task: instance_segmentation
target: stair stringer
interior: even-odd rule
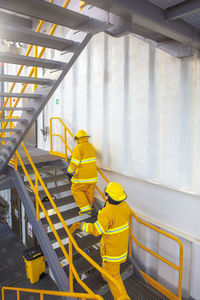
[[[63,269],[55,252],[47,235],[41,222],[36,220],[36,212],[31,199],[24,185],[24,183],[18,171],[16,171],[11,167],[8,166],[6,170],[7,175],[11,177],[15,187],[19,195],[24,207],[30,223],[32,224],[33,229],[41,248],[43,252],[54,277],[59,290],[64,291],[69,291],[69,281],[67,276]],[[65,299],[70,299],[69,297]]]
[[[21,123],[19,122],[16,126],[17,129],[22,130],[17,132],[12,133],[12,137],[15,138],[15,142],[9,141],[6,143],[7,149],[4,149],[3,161],[1,161],[0,169],[0,173],[3,173],[10,159],[11,159],[18,147],[21,143],[31,127],[41,112],[60,84],[75,62],[81,53],[87,45],[92,37],[92,34],[88,33],[79,32],[77,33],[73,30],[69,31],[69,35],[74,37],[76,43],[74,52],[67,64],[63,61],[67,58],[67,54],[63,55],[59,55],[62,60],[63,64],[63,70],[59,76],[57,80],[54,81],[54,76],[55,78],[57,72],[49,70],[45,73],[44,78],[50,78],[53,83],[51,87],[45,87],[47,88],[38,87],[37,94],[41,94],[44,96],[40,99],[30,99],[28,103],[27,107],[31,107],[35,110],[31,111],[24,111],[20,117],[20,118],[28,121],[25,123]]]

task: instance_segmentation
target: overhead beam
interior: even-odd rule
[[[181,20],[176,20],[173,22],[168,22],[165,17],[165,11],[159,7],[145,0],[122,0],[85,0],[86,3],[90,4],[111,12],[118,15],[123,16],[131,17],[133,22],[139,25],[156,32],[187,45],[200,49],[200,32],[193,27],[187,23]]]
[[[174,6],[167,9],[166,10],[166,20],[171,21],[171,20],[175,20],[182,17],[192,13],[196,11],[200,10],[200,0],[189,0]]]

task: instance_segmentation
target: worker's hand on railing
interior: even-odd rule
[[[73,224],[72,225],[70,228],[70,232],[73,233],[73,232],[81,227],[82,222],[77,222]]]
[[[73,176],[74,175],[68,172],[66,172],[66,174],[70,180],[71,180],[71,179]]]

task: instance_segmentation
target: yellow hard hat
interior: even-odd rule
[[[87,131],[85,131],[82,129],[78,131],[75,136],[75,139],[77,139],[85,137],[89,137],[89,135],[85,132]]]
[[[124,191],[123,187],[118,183],[114,182],[110,182],[107,186],[105,190],[105,193],[109,196],[110,196],[111,199],[115,201],[122,201],[126,199],[127,197],[126,193]]]

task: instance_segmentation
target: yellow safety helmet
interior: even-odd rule
[[[127,197],[126,193],[124,191],[123,186],[118,183],[114,182],[110,182],[107,186],[105,190],[105,194],[107,195],[113,200],[117,202],[120,202],[126,199]]]
[[[85,132],[87,131],[85,131],[82,129],[78,131],[75,136],[75,140],[79,139],[80,138],[87,137],[91,137]]]

